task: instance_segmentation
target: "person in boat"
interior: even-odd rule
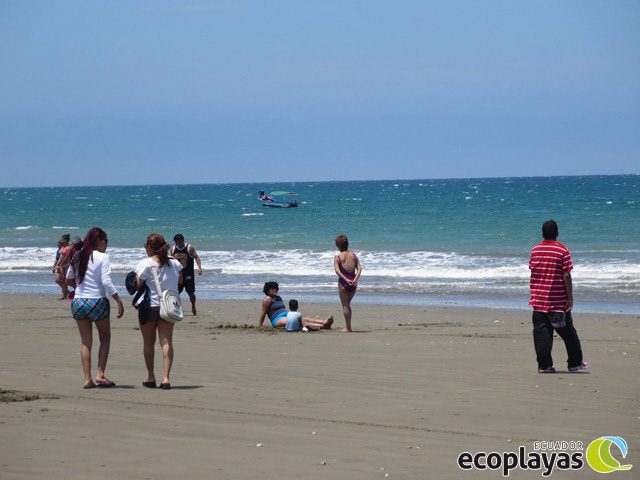
[[[340,252],[334,257],[334,270],[338,277],[338,290],[339,296],[343,309],[343,313],[345,320],[345,328],[340,330],[342,332],[352,332],[351,321],[352,316],[351,301],[356,293],[357,283],[362,272],[362,266],[356,254],[348,250],[349,244],[347,236],[343,234],[339,234],[335,239],[335,243]]]
[[[277,282],[271,281],[265,283],[263,289],[264,297],[262,301],[262,306],[259,318],[259,327],[262,327],[266,317],[268,317],[273,328],[285,328],[287,325],[287,315],[291,312],[288,312],[282,299],[278,294],[279,286]],[[302,327],[306,327],[310,330],[330,329],[333,322],[333,316],[329,316],[326,320],[322,320],[303,316],[300,320]]]
[[[259,192],[259,199],[262,201],[273,201],[273,197],[269,195],[268,195],[262,190],[260,191]]]

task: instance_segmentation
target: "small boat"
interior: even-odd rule
[[[258,198],[264,207],[281,208],[294,208],[299,206],[298,198],[298,194],[294,192],[277,191],[266,194],[264,191],[260,191]]]

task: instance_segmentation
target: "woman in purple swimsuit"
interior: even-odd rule
[[[352,312],[350,304],[357,288],[357,283],[362,271],[362,267],[356,254],[348,250],[349,243],[346,235],[340,234],[335,238],[335,243],[340,251],[334,258],[334,269],[339,278],[338,287],[339,295],[342,305],[346,328],[339,330],[342,332],[352,332],[351,321]]]

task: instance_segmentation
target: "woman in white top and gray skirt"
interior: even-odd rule
[[[148,388],[156,388],[157,386],[154,370],[154,349],[157,333],[163,353],[163,375],[159,388],[167,390],[171,388],[170,375],[174,353],[172,340],[174,324],[160,317],[160,292],[166,290],[178,290],[178,283],[179,275],[183,267],[178,261],[168,256],[169,246],[162,235],[153,232],[147,238],[145,247],[148,258],[138,264],[135,271],[137,276],[137,289],[143,288],[145,282],[149,290],[149,307],[145,316],[140,319],[140,329],[143,339],[143,350],[145,362],[148,373],[147,378],[141,383]],[[156,269],[161,291],[158,292],[152,269]]]
[[[101,228],[95,227],[88,231],[83,241],[74,244],[71,262],[66,274],[66,284],[75,288],[75,295],[71,305],[72,315],[76,322],[81,338],[81,360],[84,376],[83,388],[106,387],[112,387],[116,384],[105,376],[105,372],[110,346],[110,305],[107,296],[111,296],[118,304],[117,318],[121,318],[124,312],[123,304],[110,277],[111,269],[109,257],[105,252],[108,244],[107,234]],[[98,332],[100,343],[98,354],[98,365],[95,381],[91,375],[92,323],[95,323]]]

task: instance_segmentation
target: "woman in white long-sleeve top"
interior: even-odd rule
[[[111,267],[109,257],[105,252],[107,248],[108,240],[107,233],[95,226],[88,231],[83,241],[75,244],[70,265],[66,275],[67,284],[75,288],[75,295],[71,305],[72,315],[76,322],[81,338],[81,360],[84,376],[83,388],[104,387],[112,387],[116,384],[104,376],[110,347],[110,305],[107,297],[111,296],[118,304],[117,318],[121,318],[124,312],[123,304],[110,277]],[[100,344],[98,354],[98,367],[94,381],[91,374],[92,323],[95,323],[98,332]]]

